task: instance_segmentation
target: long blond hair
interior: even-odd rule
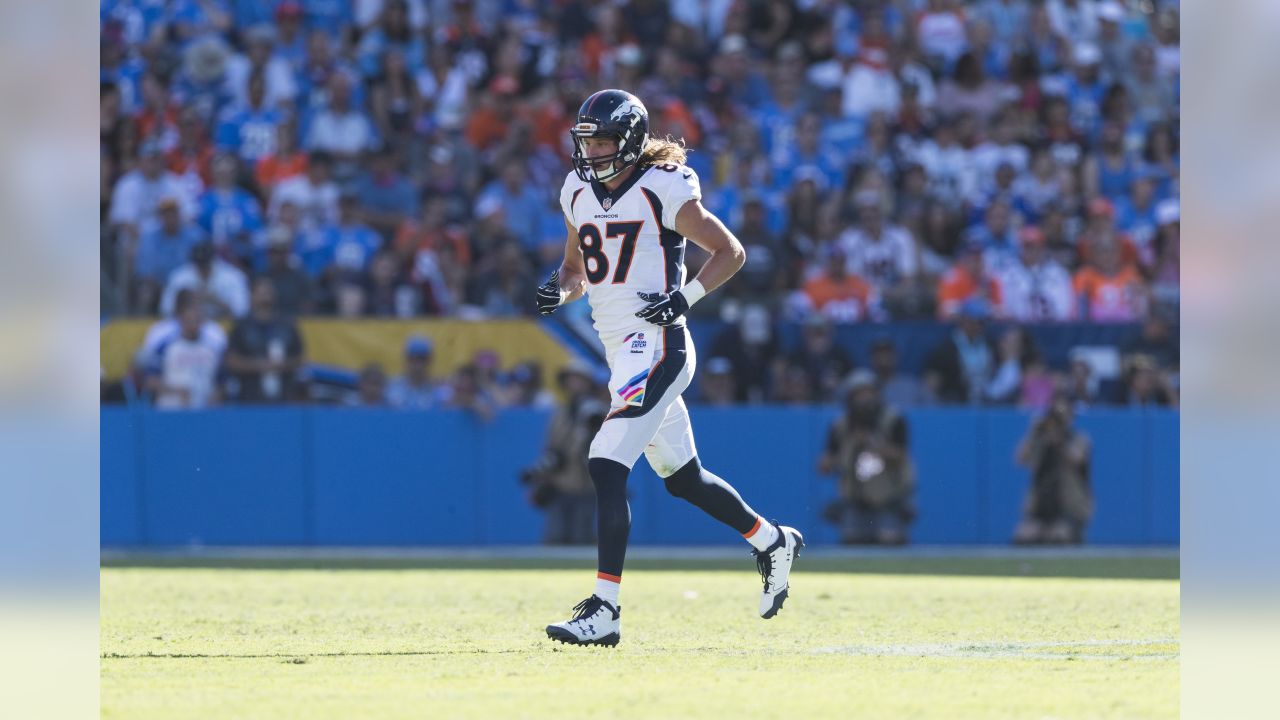
[[[641,153],[638,165],[655,165],[668,164],[683,165],[686,161],[689,150],[684,143],[683,139],[676,139],[668,135],[664,138],[650,137],[647,141]]]

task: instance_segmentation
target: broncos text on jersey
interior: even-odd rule
[[[595,328],[606,348],[614,347],[628,332],[652,327],[634,314],[647,305],[637,293],[668,293],[679,289],[686,283],[684,261],[686,241],[674,228],[676,215],[687,201],[701,199],[700,185],[696,173],[685,165],[665,164],[639,167],[612,192],[599,183],[582,181],[571,171],[567,176],[559,199],[568,223],[576,229],[587,278],[587,292]]]

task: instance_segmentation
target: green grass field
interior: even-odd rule
[[[618,649],[572,647],[550,642],[542,630],[590,592],[593,562],[499,560],[486,562],[278,563],[103,567],[101,583],[101,702],[103,718],[739,718],[1172,718],[1179,712],[1179,587],[1177,558],[800,558],[786,608],[770,622],[755,616],[759,578],[745,551],[741,561],[629,561],[622,592],[623,636]]]

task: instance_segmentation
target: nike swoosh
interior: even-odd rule
[[[684,179],[688,179],[692,177],[692,176],[691,172],[690,174],[684,174],[683,177]]]

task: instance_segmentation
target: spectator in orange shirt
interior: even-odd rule
[[[568,134],[563,130],[574,122],[567,113],[558,87],[553,83],[548,83],[537,91],[532,101],[529,118],[535,144],[553,152],[560,152],[564,149]]]
[[[619,49],[628,44],[635,44],[635,39],[623,25],[622,11],[612,3],[600,4],[595,17],[595,27],[581,42],[580,53],[585,69],[589,75],[594,76],[608,69],[612,64]]]
[[[1147,292],[1140,276],[1132,263],[1123,263],[1118,242],[1113,238],[1105,238],[1095,242],[1090,263],[1077,272],[1074,279],[1074,289],[1083,306],[1081,315],[1094,322],[1131,322],[1141,319],[1145,313]]]
[[[984,245],[979,242],[968,242],[961,249],[955,264],[940,278],[938,286],[938,311],[940,319],[947,320],[954,318],[962,305],[968,301],[975,299],[986,300],[991,307],[1000,308],[1002,304],[1001,288],[998,281],[987,273],[984,260]]]
[[[167,84],[157,74],[147,74],[141,82],[143,105],[135,117],[138,138],[143,141],[150,140],[157,141],[164,151],[174,148],[178,139],[178,108],[172,101],[170,90]]]
[[[697,147],[701,141],[701,131],[690,110],[681,99],[675,96],[668,95],[659,97],[654,107],[656,111],[656,122],[654,126],[658,131],[654,134],[661,135],[669,134],[674,137],[683,138],[686,144],[692,147]]]
[[[430,315],[446,314],[455,310],[461,301],[471,262],[470,248],[465,230],[448,222],[446,197],[428,194],[424,199],[420,220],[406,218],[396,234],[393,247],[402,267],[408,268],[410,280],[420,289],[422,301],[422,313]]]
[[[836,322],[856,322],[871,318],[879,319],[881,314],[878,299],[872,287],[858,275],[847,272],[847,260],[845,252],[838,246],[832,246],[827,253],[826,266],[823,272],[806,282],[802,291],[813,311]]]
[[[1137,247],[1128,236],[1117,231],[1115,225],[1115,212],[1113,204],[1104,197],[1096,197],[1088,203],[1086,227],[1077,240],[1077,249],[1081,265],[1089,263],[1093,245],[1102,241],[1112,239],[1119,245],[1121,261],[1125,265],[1137,265],[1139,258]]]
[[[296,141],[296,127],[291,119],[277,125],[277,151],[259,159],[255,172],[255,179],[260,191],[265,197],[269,197],[274,186],[281,181],[291,177],[304,174],[307,170],[308,156],[298,148]]]
[[[518,88],[516,82],[508,77],[498,77],[491,85],[488,93],[481,93],[481,105],[473,112],[468,120],[465,135],[467,141],[475,150],[483,151],[502,141],[507,136],[507,125],[516,114],[515,97]]]
[[[402,260],[410,261],[415,254],[422,251],[437,251],[444,245],[451,245],[455,253],[455,260],[469,267],[471,261],[470,249],[465,231],[460,227],[447,223],[447,206],[444,197],[437,195],[429,195],[423,199],[421,219],[406,217],[396,234],[393,247]]]
[[[214,152],[204,123],[198,112],[191,107],[181,113],[179,121],[178,140],[176,145],[165,154],[167,168],[176,175],[188,182],[195,181],[201,190],[211,184],[211,163]]]

